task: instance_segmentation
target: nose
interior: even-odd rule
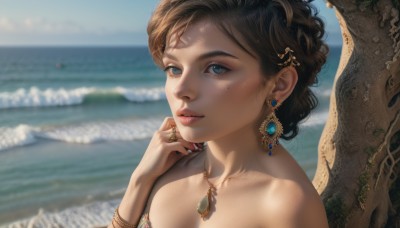
[[[181,76],[180,77],[175,79],[176,80],[174,85],[173,92],[174,96],[179,99],[185,100],[186,101],[191,101],[195,100],[198,94],[199,82],[195,79],[197,78],[194,73],[190,73],[188,70],[187,72],[183,72]]]

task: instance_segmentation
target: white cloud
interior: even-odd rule
[[[4,17],[0,17],[0,31],[7,31],[7,32],[15,30],[15,22],[12,21],[8,18]]]
[[[33,20],[30,18],[26,18],[24,22],[24,25],[29,28],[32,28],[34,25],[34,20]]]
[[[83,34],[87,33],[98,34],[107,34],[117,32],[112,30],[101,28],[92,28],[88,29],[81,25],[75,22],[71,21],[51,21],[45,18],[41,17],[33,17],[25,18],[21,20],[12,20],[6,17],[0,17],[0,32],[4,34],[41,34],[45,35],[58,34]]]
[[[126,45],[138,44],[142,45],[147,43],[147,36],[144,29],[143,32],[137,32],[133,30],[127,30],[116,28],[108,28],[103,26],[93,27],[86,27],[76,22],[67,20],[61,21],[50,20],[43,17],[28,17],[21,19],[6,17],[0,17],[0,46],[5,45],[109,45],[117,45],[121,44]]]
[[[69,21],[58,22],[56,21],[50,21],[44,18],[26,18],[21,24],[21,32],[26,32],[26,31],[39,33],[50,34],[71,34],[85,32],[85,29],[80,25],[76,23]]]

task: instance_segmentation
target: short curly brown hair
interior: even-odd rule
[[[149,38],[149,49],[154,60],[159,66],[164,66],[161,60],[169,38],[173,34],[182,35],[189,25],[205,18],[211,19],[214,23],[244,50],[259,59],[262,72],[267,79],[279,72],[281,68],[277,65],[283,61],[276,55],[283,52],[288,45],[294,51],[298,61],[301,65],[297,67],[298,81],[292,93],[280,106],[276,111],[276,115],[282,124],[284,130],[281,139],[290,140],[298,134],[299,129],[298,125],[301,120],[305,119],[318,104],[318,100],[309,87],[318,82],[317,75],[326,61],[329,49],[323,39],[325,34],[324,23],[318,16],[318,10],[310,3],[314,0],[162,0],[151,17],[147,30]],[[232,32],[240,34],[242,43]]]

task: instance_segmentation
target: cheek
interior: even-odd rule
[[[253,82],[236,82],[225,86],[221,95],[222,98],[230,101],[229,103],[237,107],[237,105],[243,105],[243,107],[249,106],[250,107],[255,105],[259,103],[258,101],[261,98],[259,93],[259,89],[260,89],[258,84]]]
[[[174,81],[167,78],[165,83],[164,85],[164,89],[166,97],[169,103],[170,103],[176,99],[175,97],[174,99],[174,89],[176,86]]]
[[[167,97],[168,102],[170,102],[172,94],[170,89],[166,83],[165,87],[164,92],[165,90],[166,99]]]
[[[229,132],[233,132],[256,121],[262,107],[262,101],[261,96],[259,93],[259,85],[253,82],[242,82],[229,83],[229,85],[225,85],[218,88],[208,94],[215,98],[208,101],[212,102],[211,109],[210,118],[208,123],[211,133],[210,138],[216,138],[221,137]]]
[[[173,106],[173,102],[174,100],[173,95],[172,86],[167,83],[165,85],[165,89],[164,89],[167,101],[171,109],[172,112],[173,110],[172,111]]]
[[[241,81],[233,82],[228,84],[222,85],[218,88],[215,88],[208,93],[210,97],[210,102],[213,104],[212,107],[215,118],[216,117],[215,121],[221,123],[226,121],[238,123],[238,120],[248,121],[252,121],[258,115],[261,110],[263,102],[262,94],[260,94],[260,87],[258,83],[254,81],[249,81],[245,82]]]

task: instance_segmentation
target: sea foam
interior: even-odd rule
[[[67,106],[83,104],[86,96],[90,95],[93,97],[100,96],[104,99],[104,96],[115,97],[115,95],[119,95],[123,97],[128,101],[133,102],[140,102],[164,100],[165,96],[164,87],[140,88],[127,88],[123,87],[107,88],[85,87],[70,89],[61,88],[55,89],[54,88],[40,89],[36,87],[32,87],[29,89],[21,88],[12,92],[0,92],[0,109],[31,107]]]
[[[15,221],[1,227],[11,228],[34,227],[58,227],[79,228],[104,227],[108,225],[111,221],[115,209],[120,201],[121,200],[112,200],[110,201],[100,202],[96,202],[80,206],[72,207],[66,209],[58,212],[47,212],[42,209],[39,209],[37,214],[29,218]]]
[[[21,124],[14,128],[8,128],[0,127],[0,151],[8,149],[17,146],[19,146],[31,144],[36,142],[35,133],[36,132],[41,131],[37,128],[35,128],[27,125]]]
[[[39,139],[48,139],[72,143],[89,144],[101,141],[129,141],[150,138],[162,123],[162,119],[150,118],[149,119],[131,120],[106,121],[100,122],[92,122],[80,124],[63,126],[37,127],[22,124],[13,128],[7,127],[0,127],[0,151],[12,148],[18,146],[26,145],[34,143]]]

